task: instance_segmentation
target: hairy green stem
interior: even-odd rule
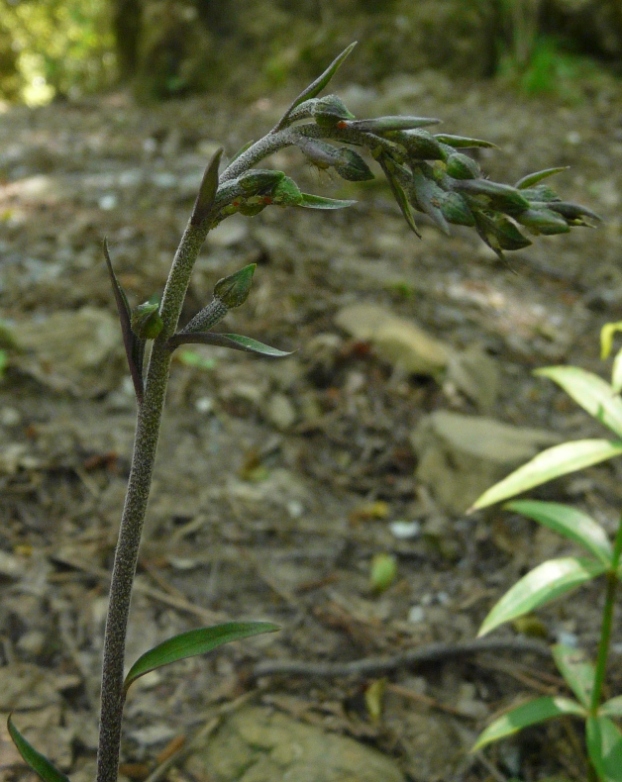
[[[211,225],[207,220],[198,226],[189,223],[179,244],[163,294],[161,313],[164,326],[153,346],[146,379],[143,401],[139,408],[132,463],[112,574],[107,622],[105,630],[97,782],[117,782],[121,735],[121,725],[124,702],[123,683],[127,626],[142,531],[147,508],[170,367],[171,351],[166,341],[175,332],[193,267]]]
[[[606,588],[600,639],[596,662],[594,682],[590,707],[590,715],[595,717],[600,705],[605,677],[610,646],[616,590],[619,582],[618,569],[622,552],[622,517],[619,523],[616,535],[611,569],[606,575]]]

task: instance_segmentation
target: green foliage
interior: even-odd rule
[[[109,17],[109,3],[104,0],[20,0],[13,2],[2,1],[2,26],[11,40],[12,46],[16,54],[13,72],[5,67],[0,57],[0,95],[10,99],[19,98],[31,106],[46,103],[58,95],[74,97],[101,89],[111,83],[115,76],[115,60]]]
[[[610,717],[622,716],[622,696],[601,703],[611,637],[615,593],[622,576],[622,518],[613,545],[601,525],[582,510],[557,503],[527,500],[509,502],[506,508],[524,515],[584,548],[591,556],[571,556],[544,562],[525,575],[498,601],[483,621],[479,635],[487,633],[504,623],[525,615],[568,593],[579,586],[604,575],[606,585],[599,645],[596,663],[592,664],[579,650],[562,645],[553,646],[552,652],[557,668],[577,700],[562,698],[540,698],[512,709],[492,723],[479,737],[475,750],[530,726],[563,714],[579,716],[586,721],[586,744],[594,778],[604,782],[622,782],[622,734]],[[614,363],[611,384],[596,375],[575,367],[551,367],[540,370],[534,374],[553,380],[590,415],[614,433],[616,440],[583,440],[565,443],[546,450],[484,493],[474,504],[473,509],[486,507],[565,474],[622,454],[622,401],[618,395],[620,353]],[[601,332],[602,355],[608,356],[619,324],[609,324]]]

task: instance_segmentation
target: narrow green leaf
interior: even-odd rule
[[[601,351],[601,360],[605,360],[609,357],[612,347],[613,339],[616,333],[622,331],[622,321],[610,322],[604,325],[601,329],[600,335]]]
[[[617,436],[622,437],[622,401],[615,392],[611,385],[595,374],[574,366],[557,366],[539,369],[535,371],[535,375],[549,378],[555,382],[570,396],[593,417],[605,426],[612,430]]]
[[[601,439],[590,439],[564,443],[548,449],[538,455],[482,494],[469,510],[471,512],[491,505],[548,482],[559,477],[593,465],[622,454],[622,441],[612,441]]]
[[[599,714],[603,716],[620,718],[618,717],[622,717],[622,695],[610,699],[599,707]]]
[[[494,148],[496,145],[488,141],[469,137],[447,134],[434,134],[434,136],[438,141],[454,148]]]
[[[613,553],[611,544],[604,529],[588,515],[577,508],[558,503],[532,500],[521,500],[508,503],[504,507],[509,510],[519,513],[532,519],[582,546],[608,566],[611,564]]]
[[[478,633],[479,638],[504,623],[510,621],[550,602],[605,572],[607,568],[604,564],[591,558],[579,557],[568,557],[546,561],[528,573],[513,586],[495,605],[485,619]]]
[[[418,230],[408,198],[401,184],[398,180],[393,170],[392,161],[386,156],[381,154],[377,157],[377,161],[383,170],[389,184],[394,197],[410,229],[421,239],[421,234]]]
[[[586,742],[590,760],[600,778],[601,782],[622,782],[622,734],[616,725],[607,717],[599,716],[597,717],[589,717],[587,721]]]
[[[533,700],[512,709],[497,719],[482,732],[471,751],[476,751],[489,744],[514,734],[525,728],[562,715],[568,715],[585,716],[585,711],[580,704],[571,699],[563,697],[551,697],[547,696]]]
[[[568,170],[569,166],[562,166],[543,170],[533,173],[522,178],[514,186],[519,189],[524,189],[532,187],[537,184],[542,180],[561,172]]]
[[[68,777],[57,769],[48,759],[32,747],[15,726],[12,720],[12,715],[9,715],[7,723],[8,731],[14,743],[24,760],[32,770],[46,782],[69,782]]]
[[[223,148],[219,148],[213,155],[205,170],[196,200],[191,214],[190,221],[192,225],[200,225],[206,217],[214,203],[219,182],[219,165],[223,152]]]
[[[112,286],[118,313],[127,360],[137,399],[142,402],[144,388],[142,372],[145,347],[145,340],[140,338],[133,332],[131,324],[132,312],[126,295],[114,271],[108,249],[107,239],[104,239],[103,244],[104,255]]]
[[[173,637],[155,647],[144,654],[135,662],[125,678],[124,687],[126,691],[132,683],[140,677],[153,670],[186,658],[207,653],[217,647],[227,643],[263,633],[278,631],[280,626],[271,623],[263,622],[247,622],[245,623],[228,623],[190,631]]]
[[[558,669],[566,682],[572,690],[579,701],[586,709],[590,708],[595,675],[594,665],[586,659],[585,653],[581,650],[561,644],[557,644],[552,647],[553,657]]]
[[[347,122],[347,127],[356,130],[363,132],[369,132],[379,134],[386,132],[415,129],[431,125],[441,123],[439,119],[399,115],[401,116],[387,116],[369,119],[353,120]]]
[[[612,369],[612,390],[618,394],[622,391],[622,349],[617,352],[617,353],[614,359]]]
[[[205,344],[221,346],[270,357],[278,358],[292,355],[293,351],[283,351],[248,337],[236,334],[224,334],[209,332],[202,332],[186,333],[180,332],[171,337],[167,343],[172,350],[183,344]]]
[[[355,41],[339,54],[322,74],[311,84],[301,92],[288,108],[281,119],[271,132],[274,133],[287,126],[287,121],[293,110],[303,102],[316,96],[326,87],[358,42]]]
[[[302,198],[296,206],[310,209],[333,210],[346,208],[356,204],[356,200],[338,200],[310,194],[302,193]]]

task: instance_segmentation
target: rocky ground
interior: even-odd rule
[[[545,239],[501,262],[468,230],[445,237],[422,219],[422,240],[410,233],[382,182],[351,189],[306,167],[298,151],[283,151],[271,159],[310,192],[359,199],[351,210],[332,213],[271,209],[252,219],[233,217],[214,232],[198,262],[187,303],[188,318],[207,301],[216,280],[250,262],[258,263],[251,299],[227,319],[227,327],[296,353],[278,362],[212,348],[177,351],[133,610],[128,660],[174,633],[222,619],[270,619],[284,630],[170,667],[137,682],[127,706],[123,774],[135,780],[260,780],[289,775],[300,779],[535,780],[559,772],[572,781],[586,778],[580,725],[558,722],[472,756],[467,751],[492,715],[517,700],[565,689],[546,655],[518,653],[516,627],[495,632],[497,645],[476,654],[464,651],[491,605],[517,578],[543,559],[571,550],[553,535],[499,509],[467,517],[464,511],[479,492],[515,465],[497,453],[474,455],[462,419],[446,415],[490,416],[519,428],[525,459],[551,441],[603,434],[597,425],[548,382],[529,373],[538,366],[568,362],[603,374],[597,335],[603,323],[620,319],[622,295],[620,198],[622,193],[622,83],[606,77],[580,86],[581,100],[569,106],[553,98],[526,100],[492,83],[453,83],[435,73],[389,79],[374,89],[343,82],[339,93],[358,117],[401,112],[442,117],[444,131],[484,137],[499,146],[479,155],[484,169],[494,180],[511,182],[542,167],[571,165],[554,183],[564,198],[584,203],[606,218],[601,227]],[[0,302],[6,365],[1,385],[0,712],[15,710],[15,723],[76,782],[92,780],[96,740],[99,669],[108,577],[130,458],[135,408],[101,249],[103,235],[132,304],[160,291],[207,159],[221,142],[229,154],[273,125],[294,88],[249,106],[203,98],[138,109],[124,94],[35,110],[13,109],[0,115]],[[553,483],[538,496],[578,503],[613,531],[622,498],[619,466],[613,463]],[[547,641],[562,639],[594,651],[601,593],[597,584],[539,612],[531,628]],[[369,577],[375,556],[394,556],[398,575],[386,591],[374,591]],[[0,732],[0,780],[28,779],[6,735]],[[398,655],[392,668],[318,669],[313,664],[376,660]],[[612,694],[622,687],[622,635],[616,631],[609,683]],[[278,666],[288,659],[304,663],[293,672]],[[446,643],[442,660],[428,645]],[[407,656],[426,649],[416,665]]]

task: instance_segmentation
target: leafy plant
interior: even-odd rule
[[[470,147],[492,146],[487,142],[464,136],[431,133],[425,129],[438,121],[415,116],[394,116],[356,120],[337,95],[319,96],[353,48],[353,43],[292,103],[275,127],[257,142],[242,150],[220,171],[221,149],[207,165],[188,224],[177,248],[163,293],[132,309],[113,268],[106,242],[104,252],[119,316],[128,364],[138,402],[134,451],[112,574],[104,647],[97,781],[117,782],[122,718],[127,691],[135,679],[149,671],[190,656],[203,654],[227,642],[278,629],[268,622],[232,623],[182,633],[147,652],[124,674],[126,633],[134,577],[149,494],[172,356],[177,347],[189,344],[217,345],[275,358],[290,355],[247,336],[213,331],[231,309],[242,305],[249,294],[256,266],[250,265],[215,283],[212,300],[180,329],[178,323],[193,267],[208,232],[236,212],[251,217],[269,206],[332,210],[349,206],[352,202],[303,193],[295,182],[282,171],[255,167],[260,161],[284,147],[295,146],[319,168],[330,168],[347,181],[363,181],[375,176],[357,149],[365,149],[384,173],[409,227],[418,234],[412,210],[424,212],[446,233],[451,223],[473,227],[485,242],[499,254],[529,245],[521,227],[534,234],[560,234],[598,217],[582,206],[561,200],[542,180],[561,169],[548,169],[523,178],[514,187],[484,179],[476,162],[460,150]],[[11,720],[8,727],[20,752],[32,768],[48,782],[66,779],[28,743]]]
[[[622,732],[612,718],[622,718],[622,695],[602,702],[610,646],[616,593],[622,574],[622,517],[612,543],[602,526],[581,509],[559,503],[530,500],[514,500],[503,507],[532,519],[583,548],[585,555],[564,557],[544,562],[525,575],[499,600],[486,617],[479,631],[480,637],[503,624],[526,614],[599,577],[604,577],[605,597],[602,614],[600,638],[595,663],[590,662],[580,650],[563,644],[553,645],[552,652],[556,666],[575,697],[541,697],[509,710],[485,729],[475,745],[475,750],[553,717],[572,715],[585,720],[587,750],[591,765],[591,779],[603,782],[622,782]],[[593,417],[613,432],[614,439],[593,439],[568,442],[547,449],[487,491],[474,503],[472,510],[484,508],[564,475],[622,454],[622,400],[619,395],[622,387],[622,350],[614,360],[611,384],[594,374],[572,366],[551,367],[536,371],[537,375],[550,378]],[[606,326],[601,333],[602,356],[609,355],[614,331],[622,329],[622,323]]]

